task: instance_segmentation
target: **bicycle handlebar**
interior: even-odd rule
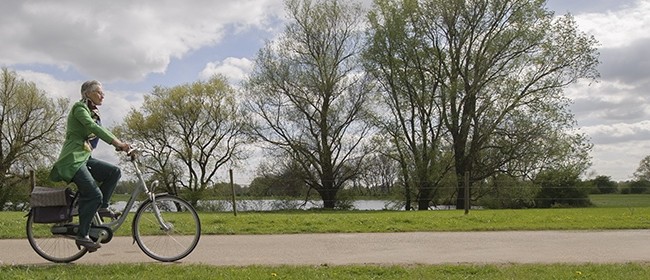
[[[142,149],[136,147],[132,147],[127,151],[126,151],[128,158],[129,161],[135,161],[138,157]]]

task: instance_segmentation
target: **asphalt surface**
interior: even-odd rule
[[[609,230],[605,231],[510,231],[488,232],[427,232],[405,233],[337,234],[250,235],[224,236],[220,235],[202,236],[198,246],[190,255],[177,263],[187,264],[205,264],[221,266],[272,265],[335,265],[358,264],[446,264],[469,263],[484,264],[507,263],[611,263],[650,262],[650,230]],[[132,263],[155,263],[156,261],[147,257],[129,237],[116,237],[96,252],[87,254],[74,263],[85,264]],[[26,239],[13,240],[0,240],[0,265],[45,264],[50,263],[33,252]]]

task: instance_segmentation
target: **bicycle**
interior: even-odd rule
[[[125,221],[140,194],[145,193],[148,198],[140,204],[136,211],[132,224],[132,237],[142,251],[148,256],[156,260],[164,262],[172,262],[177,261],[189,255],[196,247],[200,238],[201,228],[200,220],[196,211],[188,202],[178,197],[165,193],[154,193],[157,181],[153,182],[150,191],[146,184],[137,162],[137,158],[142,150],[134,149],[129,152],[129,160],[133,165],[139,183],[132,193],[122,214],[117,218],[106,222],[96,212],[89,234],[92,240],[104,244],[110,242],[113,237],[113,233],[117,231]],[[74,216],[73,222],[48,224],[34,223],[32,211],[30,211],[27,218],[26,231],[29,243],[36,253],[47,260],[58,263],[66,263],[78,260],[89,251],[84,247],[79,248],[75,243],[75,238],[78,227],[78,217]],[[73,206],[79,200],[77,195],[73,200]]]

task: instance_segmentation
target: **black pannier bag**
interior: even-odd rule
[[[71,205],[75,195],[73,191],[69,188],[61,189],[45,187],[35,187],[31,193],[30,200],[31,209],[34,223],[51,223],[72,222],[72,209]]]

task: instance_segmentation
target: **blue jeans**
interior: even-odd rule
[[[118,182],[121,177],[121,171],[117,166],[91,157],[85,164],[81,166],[72,179],[73,182],[77,185],[79,194],[79,224],[78,237],[83,237],[88,235],[93,217],[100,207],[105,208],[109,206],[109,201]]]

